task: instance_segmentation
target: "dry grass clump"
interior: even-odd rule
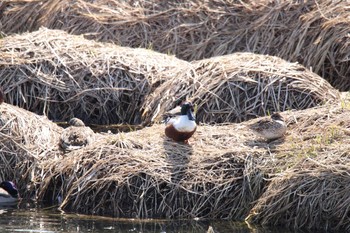
[[[350,197],[348,193],[349,187],[350,162],[349,158],[350,144],[350,120],[349,116],[350,110],[348,101],[343,101],[337,106],[326,106],[288,114],[289,132],[282,144],[274,148],[269,148],[273,159],[261,169],[271,176],[271,181],[263,195],[259,198],[247,219],[251,222],[266,225],[279,225],[297,229],[303,228],[333,231],[349,231],[350,222],[348,209]]]
[[[22,191],[26,190],[26,185],[32,181],[34,171],[38,161],[54,151],[58,152],[58,141],[61,128],[52,123],[45,117],[36,115],[23,109],[18,108],[7,104],[0,104],[0,149],[0,174],[1,180],[14,180]],[[30,194],[26,192],[23,192],[23,197],[24,197]]]
[[[230,122],[240,122],[261,115],[265,115],[274,111],[284,111],[292,109],[304,109],[328,102],[339,101],[339,92],[323,79],[302,66],[295,63],[290,63],[277,57],[247,53],[237,53],[193,62],[193,70],[168,80],[159,86],[152,95],[148,96],[145,102],[143,116],[145,121],[159,121],[164,113],[179,104],[185,99],[189,99],[198,106],[197,119],[201,122],[211,123]]]
[[[221,125],[199,125],[197,131],[188,144],[175,143],[164,136],[164,126],[156,124],[137,131],[115,134],[98,134],[95,141],[83,148],[66,153],[60,151],[58,145],[61,129],[45,118],[7,104],[0,105],[1,135],[2,139],[0,161],[5,166],[0,177],[4,179],[15,179],[21,188],[22,196],[27,197],[34,193],[37,201],[62,201],[59,206],[64,210],[92,214],[110,215],[118,217],[161,218],[205,218],[242,219],[248,216],[248,221],[270,225],[285,225],[295,228],[310,228],[336,230],[349,230],[348,209],[349,158],[350,144],[350,105],[348,99],[343,99],[338,105],[333,103],[304,110],[281,112],[288,124],[288,131],[284,138],[269,142],[256,138],[246,127],[251,121]]]
[[[213,125],[200,125],[189,145],[174,142],[164,137],[164,126],[158,124],[137,131],[126,133],[100,135],[100,140],[84,148],[65,154],[63,159],[59,157],[41,161],[35,174],[37,185],[37,200],[54,200],[62,198],[61,208],[68,211],[76,211],[84,213],[110,215],[119,217],[204,218],[242,219],[248,216],[250,221],[270,225],[287,225],[293,228],[319,228],[340,229],[347,228],[346,208],[348,196],[343,193],[347,191],[347,175],[350,127],[350,106],[348,100],[343,100],[338,104],[329,104],[310,109],[295,111],[286,111],[282,113],[288,124],[288,131],[285,137],[269,143],[254,136],[246,127],[251,121],[243,122],[239,124]],[[328,218],[329,222],[318,222]]]
[[[159,52],[175,54],[180,58],[187,60],[195,60],[244,51],[278,56],[290,61],[298,61],[306,67],[312,67],[315,72],[329,81],[334,86],[342,90],[349,90],[350,86],[349,77],[349,64],[348,57],[350,53],[348,32],[349,24],[349,12],[347,8],[347,1],[294,1],[290,0],[276,1],[240,1],[196,0],[186,1],[178,0],[165,3],[158,1],[115,1],[99,0],[95,1],[81,0],[46,1],[42,0],[5,0],[0,3],[0,31],[7,33],[30,31],[36,30],[41,26],[58,29],[62,29],[74,34],[85,34],[87,38],[103,41],[112,41],[123,46],[151,48]]]
[[[265,183],[264,178],[265,174],[255,167],[259,159],[257,151],[243,145],[239,139],[240,135],[235,135],[230,127],[200,126],[190,145],[175,143],[164,137],[164,126],[159,125],[154,126],[130,133],[121,133],[117,135],[106,135],[104,140],[76,151],[66,154],[64,159],[43,161],[40,166],[42,170],[36,180],[43,180],[38,190],[38,199],[48,199],[60,196],[64,198],[60,207],[66,210],[94,214],[112,215],[118,217],[165,218],[207,218],[244,219],[251,207],[251,203],[260,196]]]
[[[305,228],[332,231],[338,231],[343,230],[346,232],[350,230],[349,209],[350,200],[349,187],[350,189],[349,162],[348,155],[343,155],[336,158],[329,158],[320,160],[320,158],[314,159],[308,159],[299,165],[285,172],[274,178],[265,193],[258,201],[256,205],[252,210],[248,219],[253,222],[261,224],[286,226],[292,228],[298,229]],[[348,152],[350,148],[347,147]]]
[[[110,44],[100,43],[84,39],[80,36],[69,35],[62,31],[42,28],[36,32],[6,37],[0,41],[0,84],[3,88],[7,98],[7,102],[40,114],[46,115],[52,120],[66,121],[73,117],[78,117],[86,123],[104,124],[119,123],[139,124],[141,119],[140,108],[146,95],[147,95],[162,82],[175,73],[174,69],[180,70],[186,67],[188,63],[171,56],[161,54],[144,49],[134,49],[115,46]]]

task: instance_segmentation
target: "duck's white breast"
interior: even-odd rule
[[[181,115],[183,116],[179,116],[176,120],[172,122],[174,127],[177,131],[184,132],[191,132],[196,129],[196,125],[195,121],[190,121],[186,115]]]

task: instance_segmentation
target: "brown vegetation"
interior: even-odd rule
[[[65,153],[57,147],[62,130],[44,118],[7,104],[1,105],[2,137],[10,139],[1,143],[3,148],[20,145],[22,150],[11,149],[11,155],[3,150],[0,157],[8,169],[2,172],[1,177],[15,178],[20,187],[24,197],[35,195],[37,200],[56,201],[58,196],[64,199],[60,206],[63,210],[123,217],[211,218],[242,219],[248,216],[248,220],[254,223],[272,224],[277,225],[283,224],[296,228],[325,228],[334,230],[347,229],[348,225],[347,216],[348,197],[347,192],[348,175],[347,154],[349,150],[350,121],[347,117],[350,113],[349,102],[344,100],[340,103],[298,111],[286,111],[282,113],[287,121],[289,129],[285,138],[268,143],[255,137],[246,127],[249,121],[237,124],[233,123],[222,125],[200,125],[189,145],[174,142],[164,137],[164,125],[156,125],[128,133],[110,134],[99,134],[94,143],[80,149]],[[51,137],[42,137],[44,129],[50,129]],[[46,143],[47,149],[38,146]],[[28,139],[21,134],[32,135]],[[13,125],[11,119],[16,119]],[[25,141],[18,141],[18,137]]]
[[[348,58],[350,53],[348,32],[349,24],[349,14],[346,1],[293,1],[289,0],[277,1],[238,1],[198,0],[184,1],[180,0],[163,3],[158,1],[126,1],[50,0],[5,0],[0,2],[0,31],[8,34],[36,30],[43,26],[54,29],[61,29],[73,34],[83,34],[90,39],[112,42],[124,46],[150,48],[160,52],[173,54],[182,59],[189,60],[197,60],[221,55],[247,51],[262,54],[274,55],[293,62],[297,61],[325,78],[334,86],[342,90],[349,90],[350,86],[349,78],[349,63]]]
[[[57,203],[62,210],[119,217],[156,218],[201,218],[244,219],[253,224],[280,225],[296,228],[322,229],[338,231],[350,231],[349,211],[350,197],[349,191],[350,111],[349,97],[343,97],[313,70],[341,90],[349,90],[349,13],[344,1],[225,1],[209,0],[173,1],[166,4],[156,1],[18,0],[12,1],[0,1],[0,33],[34,32],[8,36],[0,40],[0,85],[4,90],[6,102],[0,105],[0,179],[16,180],[22,197]],[[164,126],[159,124],[165,112],[179,104],[184,100],[191,100],[197,107],[197,118],[201,123],[189,144],[176,143],[164,136]],[[88,124],[124,123],[137,125],[127,126],[132,132],[96,134],[84,146],[65,150],[61,147],[63,129],[50,120],[66,121],[73,117],[78,117]],[[269,142],[257,138],[246,127],[251,118],[268,114],[273,111],[281,111],[288,124],[288,130],[284,138]],[[186,61],[152,51],[153,49],[191,61]],[[122,47],[102,42],[106,41],[137,48]],[[89,40],[66,32],[101,41]],[[63,30],[45,29],[40,26]]]
[[[284,111],[294,109],[304,109],[328,102],[339,102],[339,92],[330,86],[328,82],[296,63],[291,63],[277,57],[247,53],[237,53],[229,55],[216,57],[193,62],[193,72],[187,72],[167,80],[156,89],[152,95],[147,96],[144,106],[143,121],[147,122],[149,120],[158,122],[162,119],[162,115],[166,112],[187,99],[198,106],[197,121],[211,123],[234,122],[241,122],[259,116],[263,116],[276,111]]]
[[[80,118],[87,124],[113,124],[120,123],[149,125],[160,120],[165,112],[179,104],[188,98],[198,105],[198,121],[207,123],[240,122],[273,111],[283,111],[291,109],[304,109],[328,102],[338,101],[339,93],[324,80],[301,65],[287,62],[282,59],[266,55],[258,55],[250,53],[239,53],[197,61],[191,63],[145,49],[128,48],[87,40],[79,36],[70,35],[62,31],[42,28],[35,32],[3,38],[0,42],[0,84],[4,89],[7,102],[37,113],[46,115],[53,121],[67,121],[74,116]]]
[[[0,156],[0,177],[2,180],[15,179],[24,196],[30,195],[26,192],[22,192],[27,188],[27,184],[31,185],[34,178],[33,170],[33,166],[36,166],[36,162],[42,159],[47,159],[47,156],[54,151],[58,151],[58,140],[62,129],[43,116],[39,116],[20,108],[4,103],[0,105],[0,149],[1,147]]]
[[[186,69],[188,63],[171,56],[165,55],[144,49],[134,49],[86,40],[80,36],[73,36],[61,31],[42,28],[36,32],[7,37],[0,40],[0,84],[3,88],[6,95],[6,102],[16,105],[39,114],[46,114],[51,120],[66,121],[73,117],[78,117],[88,124],[103,124],[120,123],[139,124],[141,120],[141,108],[145,96],[150,94],[159,84],[175,73],[174,69],[180,72],[182,68]]]

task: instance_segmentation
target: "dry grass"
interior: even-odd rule
[[[320,77],[301,66],[276,57],[246,53],[239,53],[202,60],[190,63],[148,50],[127,48],[87,40],[79,36],[69,35],[62,31],[42,28],[36,32],[7,37],[1,40],[0,59],[0,84],[5,92],[7,102],[37,113],[47,115],[49,119],[56,121],[67,121],[73,117],[78,117],[88,124],[113,124],[120,123],[149,125],[151,123],[160,121],[163,114],[187,98],[197,104],[199,109],[197,116],[199,121],[207,123],[239,122],[274,111],[284,111],[290,109],[303,109],[339,99],[339,93]]]
[[[295,117],[289,118],[290,124],[290,132],[286,139],[284,144],[272,152],[274,162],[269,166],[277,168],[271,177],[270,183],[262,196],[258,199],[247,220],[251,222],[266,225],[279,225],[297,229],[305,228],[332,231],[349,231],[350,223],[348,216],[348,207],[350,203],[349,186],[349,169],[350,133],[349,102],[343,101],[339,107],[323,107],[295,113]]]
[[[165,138],[163,133],[164,125],[154,125],[138,131],[113,135],[104,135],[100,141],[83,149],[66,154],[64,159],[41,161],[38,179],[42,181],[37,191],[39,200],[62,196],[64,200],[60,206],[65,210],[94,214],[104,214],[123,217],[210,218],[241,219],[249,216],[249,221],[269,225],[285,225],[295,228],[309,228],[341,230],[348,228],[347,213],[348,200],[347,189],[348,161],[347,156],[349,149],[350,120],[348,116],[350,112],[349,102],[344,100],[338,105],[328,105],[300,111],[287,111],[282,113],[288,124],[289,129],[285,138],[269,143],[258,139],[245,127],[250,121],[238,124],[212,125],[201,125],[188,145],[175,143]]]
[[[307,159],[301,164],[294,167],[274,178],[263,196],[258,200],[256,205],[252,210],[248,220],[252,222],[267,225],[279,225],[296,229],[314,229],[332,231],[342,231],[347,232],[350,228],[350,221],[348,217],[349,212],[350,196],[348,191],[350,179],[349,159],[335,154],[330,154],[338,158],[325,159],[318,157],[314,159]],[[350,147],[344,148],[343,153],[348,153]]]
[[[339,92],[333,88],[323,79],[302,66],[295,63],[290,63],[277,57],[247,53],[235,53],[235,54],[223,56],[192,62],[193,70],[168,80],[159,86],[153,94],[147,97],[144,105],[143,122],[151,121],[160,122],[164,113],[183,101],[188,99],[198,106],[197,121],[210,123],[239,122],[259,116],[266,115],[274,111],[284,111],[294,109],[304,109],[328,102],[339,102]]]
[[[63,210],[122,217],[210,218],[233,219],[242,219],[246,217],[252,222],[270,225],[285,225],[295,228],[325,228],[335,230],[348,229],[349,222],[347,218],[348,198],[348,162],[350,126],[350,103],[344,99],[338,104],[332,104],[299,111],[286,111],[282,113],[288,124],[288,131],[285,138],[268,143],[256,138],[246,127],[251,121],[237,124],[233,123],[222,125],[200,125],[189,145],[172,142],[164,136],[164,126],[156,124],[137,131],[115,134],[99,134],[94,143],[83,148],[65,154],[58,148],[59,136],[63,130],[44,118],[7,104],[1,104],[2,139],[2,146],[1,159],[6,168],[1,170],[1,178],[15,179],[21,189],[24,197],[33,196],[39,201],[45,200],[55,202],[59,196],[64,200],[60,205]]]
[[[147,95],[162,82],[175,73],[172,69],[186,68],[188,63],[171,56],[164,55],[144,49],[134,49],[115,46],[110,44],[100,43],[84,39],[80,36],[72,36],[62,31],[43,28],[35,32],[3,38],[0,42],[0,85],[4,90],[7,102],[37,113],[47,115],[51,120],[67,121],[73,117],[78,117],[86,123],[104,124],[119,123],[140,124],[140,108],[146,95]]]
[[[74,34],[84,34],[88,38],[100,41],[111,41],[123,46],[150,48],[160,52],[174,54],[181,59],[190,60],[197,60],[220,55],[246,51],[255,53],[275,55],[290,61],[298,61],[306,67],[312,67],[313,71],[326,79],[334,86],[342,90],[349,90],[350,86],[349,78],[349,64],[348,57],[350,53],[348,32],[349,24],[349,14],[346,1],[294,1],[290,0],[276,1],[238,1],[198,0],[184,1],[180,0],[164,3],[157,1],[120,1],[100,0],[96,1],[78,0],[49,1],[39,0],[5,0],[0,3],[0,31],[8,33],[31,31],[37,30],[41,26],[56,29],[62,29]]]
[[[58,140],[61,132],[61,128],[52,123],[45,117],[36,115],[28,111],[6,104],[0,104],[0,149],[0,174],[1,180],[15,180],[21,190],[25,190],[27,188],[27,184],[30,185],[34,178],[34,173],[37,162],[42,159],[46,159],[49,154],[53,154],[58,151]],[[26,197],[30,196],[30,192],[23,192],[22,196]]]
[[[102,140],[92,145],[65,155],[65,159],[45,161],[41,164],[43,176],[38,179],[43,180],[39,192],[39,199],[48,199],[61,195],[64,199],[60,208],[92,214],[107,214],[119,217],[135,217],[148,218],[152,217],[173,218],[193,218],[197,217],[208,218],[243,219],[251,207],[251,202],[260,196],[265,182],[263,173],[255,167],[258,158],[253,155],[257,153],[248,147],[244,147],[231,131],[231,127],[222,126],[218,132],[206,133],[214,128],[210,126],[201,126],[191,145],[177,144],[164,137],[164,125],[155,125],[139,131],[114,135],[108,135]],[[238,147],[243,146],[241,150],[231,150],[232,146]]]

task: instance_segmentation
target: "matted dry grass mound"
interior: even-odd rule
[[[21,189],[22,197],[34,195],[37,201],[53,201],[62,200],[60,207],[65,210],[84,213],[109,215],[121,217],[211,218],[242,219],[248,216],[250,221],[270,225],[287,225],[293,228],[325,228],[335,230],[349,230],[348,210],[349,200],[348,190],[350,130],[350,103],[344,99],[338,104],[332,104],[299,111],[286,111],[282,113],[288,124],[286,137],[269,143],[254,136],[246,127],[251,121],[236,124],[216,125],[200,125],[189,145],[172,142],[164,136],[164,125],[155,125],[134,132],[114,134],[100,134],[97,141],[83,148],[64,154],[57,148],[61,129],[45,118],[7,104],[0,105],[2,126],[1,130],[2,152],[0,159],[4,167],[0,178],[9,179],[15,178]]]
[[[164,137],[164,125],[155,125],[135,132],[107,135],[105,139],[83,149],[66,154],[63,159],[43,161],[40,166],[42,170],[37,173],[42,175],[36,179],[43,181],[38,190],[38,198],[42,200],[49,200],[53,197],[62,197],[64,202],[60,205],[64,210],[95,214],[113,215],[117,217],[166,218],[207,218],[244,219],[251,207],[251,203],[260,196],[265,183],[264,178],[265,174],[255,167],[258,162],[257,151],[243,145],[238,136],[234,134],[231,127],[200,126],[190,145],[175,143]]]
[[[68,211],[75,211],[92,214],[103,214],[121,217],[212,218],[241,219],[246,217],[254,223],[262,223],[268,225],[287,225],[293,228],[311,228],[348,229],[347,213],[348,199],[347,191],[348,159],[350,127],[350,106],[348,101],[342,100],[339,104],[335,104],[298,111],[286,111],[282,113],[288,124],[286,137],[269,143],[254,136],[246,127],[251,121],[238,124],[214,125],[200,125],[194,137],[190,139],[190,145],[175,143],[164,137],[164,125],[156,125],[132,132],[113,135],[105,135],[97,142],[80,150],[65,154],[64,157],[41,162],[35,180],[41,181],[37,188],[37,200],[54,200],[58,197],[62,198],[61,208]],[[329,217],[332,222],[318,222]]]
[[[151,48],[157,51],[174,54],[178,57],[187,60],[196,60],[236,52],[246,51],[263,54],[275,55],[290,61],[298,61],[306,67],[312,67],[315,72],[329,81],[334,86],[342,90],[349,90],[350,86],[349,77],[349,64],[348,57],[350,53],[348,32],[349,24],[349,14],[347,1],[294,1],[290,0],[276,1],[238,1],[198,0],[184,1],[180,0],[163,3],[159,1],[114,1],[100,0],[96,1],[78,0],[47,1],[41,0],[5,0],[0,2],[0,31],[7,33],[13,33],[37,30],[41,26],[58,29],[62,29],[74,34],[85,34],[88,38],[103,41],[111,41],[124,46]]]
[[[59,136],[61,132],[61,128],[47,119],[46,117],[36,115],[23,109],[3,103],[0,107],[0,175],[1,180],[14,180],[18,185],[23,194],[23,197],[30,195],[30,193],[25,192],[27,185],[30,185],[33,180],[34,171],[38,161],[48,155],[58,151],[58,146]]]
[[[148,50],[127,48],[91,41],[78,36],[70,35],[63,31],[42,28],[36,32],[6,37],[0,40],[0,85],[4,90],[7,102],[21,107],[39,114],[44,114],[53,120],[66,121],[73,117],[78,117],[86,123],[104,124],[119,123],[139,124],[141,119],[140,109],[144,99],[152,90],[169,77],[176,74],[176,70],[187,69],[188,63],[171,56],[164,55]]]
[[[274,172],[268,172],[264,169],[265,173],[271,174],[271,181],[262,197],[258,199],[247,220],[251,222],[266,225],[279,225],[297,229],[313,229],[333,231],[350,231],[349,209],[350,201],[349,189],[350,173],[350,162],[349,158],[350,144],[350,133],[349,102],[345,101],[338,107],[333,106],[321,107],[293,113],[288,119],[289,123],[289,132],[283,144],[272,150],[273,159],[270,163],[270,168],[274,168]]]
[[[248,220],[257,223],[267,225],[279,225],[297,229],[314,229],[332,231],[341,231],[348,232],[350,228],[349,208],[350,200],[349,188],[350,178],[349,160],[348,155],[344,155],[339,158],[322,158],[308,159],[292,169],[285,172],[274,178],[263,196],[258,200],[257,204],[252,210]],[[348,145],[346,150],[349,151]]]
[[[147,97],[144,105],[143,122],[153,121],[158,122],[162,119],[162,115],[166,112],[187,99],[191,100],[198,107],[197,120],[201,122],[211,123],[232,122],[240,122],[258,116],[266,115],[274,111],[284,111],[292,109],[304,109],[328,102],[339,101],[339,92],[323,79],[302,66],[295,63],[291,63],[277,57],[247,53],[237,53],[193,62],[193,72],[184,73],[180,76],[172,78],[160,85],[153,94]]]

